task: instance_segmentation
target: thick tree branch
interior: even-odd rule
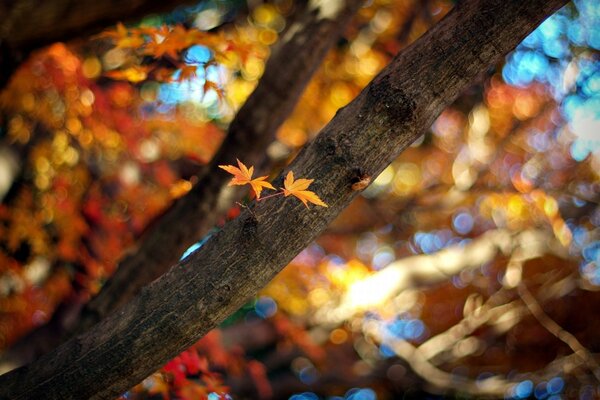
[[[103,399],[113,398],[141,380],[169,359],[191,345],[255,294],[341,212],[358,193],[350,188],[359,169],[375,177],[405,148],[428,128],[440,112],[485,69],[513,48],[546,17],[563,5],[566,0],[464,0],[438,24],[400,55],[352,102],[340,111],[311,144],[304,148],[289,168],[298,177],[315,178],[314,190],[329,204],[328,208],[307,209],[293,198],[278,198],[256,204],[210,238],[205,245],[141,291],[132,301],[105,319],[92,330],[74,338],[34,363],[0,377],[0,397],[15,399],[53,398],[72,399],[90,398]],[[279,187],[284,177],[280,176],[274,183]]]
[[[225,213],[240,197],[240,191],[234,192],[226,186],[231,177],[217,166],[223,164],[235,164],[236,157],[243,157],[244,163],[257,165],[262,163],[267,147],[274,139],[278,129],[292,111],[310,78],[321,63],[327,52],[337,41],[364,0],[342,0],[338,14],[330,18],[322,18],[318,7],[310,3],[293,17],[287,32],[273,50],[259,84],[239,111],[230,125],[225,139],[219,151],[210,163],[199,172],[196,184],[190,192],[178,200],[160,217],[153,222],[139,241],[139,248],[125,256],[119,264],[115,273],[98,294],[82,310],[79,318],[74,318],[79,312],[80,305],[68,307],[66,320],[59,315],[52,319],[46,327],[39,328],[15,345],[0,358],[0,368],[14,368],[31,361],[56,346],[71,332],[80,332],[92,326],[114,309],[128,302],[141,288],[160,276],[176,263],[185,250],[202,237],[213,227],[217,218]],[[65,322],[76,322],[77,326],[70,326]]]
[[[214,226],[216,219],[232,206],[241,196],[234,194],[227,184],[231,177],[217,165],[235,164],[236,158],[242,156],[245,163],[251,165],[259,165],[265,156],[267,147],[275,138],[276,132],[292,111],[310,78],[321,63],[327,52],[337,41],[352,17],[364,0],[340,0],[338,13],[332,18],[322,18],[318,9],[310,5],[300,14],[275,48],[267,63],[264,74],[256,88],[230,124],[226,138],[211,163],[199,173],[197,182],[192,190],[173,205],[161,218],[154,222],[140,241],[140,247],[120,263],[116,272],[99,294],[85,308],[77,330],[81,331],[96,323],[114,309],[128,302],[144,286],[164,273],[176,262],[186,249],[205,235]]]

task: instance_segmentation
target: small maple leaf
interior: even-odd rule
[[[173,59],[177,59],[180,52],[185,49],[195,44],[203,44],[206,40],[206,33],[193,29],[187,29],[181,25],[177,25],[170,30],[164,26],[161,30],[154,32],[148,31],[151,38],[145,49],[145,54],[151,55],[156,58],[160,58],[166,55]]]
[[[205,95],[207,91],[211,89],[217,94],[219,100],[222,101],[224,100],[224,94],[223,90],[219,87],[217,83],[207,79],[204,83],[203,88],[204,93]]]
[[[188,80],[189,80],[196,77],[197,69],[198,67],[195,65],[184,65],[179,69],[180,73],[176,81],[181,82]]]
[[[268,176],[263,176],[252,179],[252,175],[254,171],[254,167],[247,168],[240,160],[236,158],[239,168],[232,165],[219,165],[220,168],[235,176],[234,177],[227,186],[250,184],[255,194],[257,199],[260,199],[260,194],[263,188],[275,189],[270,183],[265,181]]]
[[[134,66],[121,70],[116,70],[110,71],[105,73],[105,76],[117,80],[125,80],[133,83],[137,83],[142,81],[146,79],[149,71],[149,67],[145,66]]]
[[[315,180],[311,179],[302,179],[294,180],[294,176],[292,171],[289,171],[284,181],[284,186],[283,191],[285,197],[292,195],[296,197],[302,201],[308,209],[308,202],[325,207],[329,207],[318,196],[318,195],[311,191],[306,190],[310,184]]]
[[[115,29],[108,29],[92,37],[92,38],[97,39],[101,39],[105,38],[112,39],[116,41],[120,39],[128,36],[128,31],[126,27],[121,22],[117,23],[117,24]]]
[[[118,23],[114,30],[108,30],[93,37],[99,39],[105,38],[112,39],[115,43],[116,48],[121,48],[126,49],[128,48],[135,49],[143,45],[145,41],[143,37],[140,36],[138,30],[134,28],[126,28],[122,23]]]

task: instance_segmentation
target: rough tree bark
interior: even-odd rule
[[[246,164],[263,165],[267,147],[275,138],[276,132],[292,111],[308,82],[329,50],[337,41],[364,0],[344,0],[339,2],[339,12],[330,17],[321,15],[317,2],[310,2],[292,17],[286,32],[273,50],[258,85],[230,124],[223,144],[209,165],[203,167],[197,175],[197,180],[192,190],[173,204],[167,211],[153,222],[139,241],[139,247],[125,256],[118,266],[115,273],[98,294],[80,311],[78,305],[69,306],[61,315],[55,315],[49,323],[26,336],[0,357],[0,368],[14,368],[31,361],[55,347],[74,332],[81,332],[98,322],[114,309],[127,303],[143,287],[166,272],[192,244],[204,236],[214,225],[217,218],[225,213],[240,196],[240,192],[227,187],[230,176],[217,166],[224,164],[235,164],[236,157],[242,157]]]
[[[340,111],[311,144],[304,148],[294,161],[273,183],[281,187],[284,173],[292,169],[296,176],[314,178],[313,189],[329,204],[328,208],[307,209],[293,198],[275,198],[253,205],[212,237],[197,251],[176,265],[166,274],[143,289],[139,295],[86,333],[72,339],[36,362],[0,377],[0,398],[23,399],[47,398],[78,399],[86,398],[105,399],[113,398],[141,380],[169,359],[188,347],[238,308],[261,288],[328,225],[358,193],[350,188],[358,174],[376,176],[405,148],[425,131],[444,108],[485,69],[513,48],[546,17],[563,5],[567,0],[464,0],[433,28],[391,62],[354,101]]]
[[[211,162],[198,173],[196,183],[190,192],[181,198],[149,228],[140,241],[140,247],[120,262],[117,270],[98,295],[87,304],[76,329],[81,331],[95,324],[115,308],[127,303],[142,287],[163,274],[176,262],[186,249],[205,235],[214,225],[216,220],[239,199],[227,185],[231,176],[217,166],[225,164],[235,164],[237,158],[242,158],[247,165],[260,165],[264,159],[268,145],[273,142],[278,129],[291,113],[308,82],[329,50],[337,41],[364,0],[340,0],[338,12],[331,16],[323,15],[317,1],[311,1],[292,23],[270,56],[259,84],[238,112],[229,126],[225,140]]]

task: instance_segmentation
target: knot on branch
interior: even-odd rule
[[[243,220],[242,231],[242,239],[245,241],[255,236],[257,232],[258,221],[254,213],[250,209]]]
[[[381,121],[389,125],[403,125],[413,121],[416,107],[415,101],[400,88],[395,85],[391,80],[390,76],[386,75],[372,83],[368,88],[366,100],[362,109],[374,114],[377,119],[385,118]]]

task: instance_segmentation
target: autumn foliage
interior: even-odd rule
[[[562,9],[439,116],[427,134],[409,148],[377,177],[360,176],[350,185],[362,194],[332,225],[255,298],[215,330],[122,396],[127,399],[312,398],[386,399],[435,393],[475,398],[482,396],[520,398],[592,398],[599,395],[599,295],[600,166],[598,126],[599,74],[598,18],[592,1],[581,0]],[[259,80],[272,47],[285,33],[296,6],[292,1],[259,2],[230,24],[216,2],[164,16],[153,16],[133,25],[120,24],[86,40],[54,44],[33,54],[18,70],[1,93],[0,169],[7,171],[8,184],[0,187],[0,349],[9,349],[23,336],[48,322],[61,304],[84,303],[100,290],[124,255],[135,251],[137,239],[175,200],[189,192],[223,140],[226,127]],[[376,0],[361,9],[345,35],[315,75],[299,103],[264,156],[278,173],[338,110],[352,100],[393,55],[420,36],[453,6],[453,1],[393,2]],[[218,165],[232,176],[229,186],[250,186],[251,193],[242,204],[233,202],[208,237],[243,207],[279,196],[306,205],[306,213],[327,205],[310,187],[314,180],[288,171],[280,188],[268,182],[271,175],[254,176],[261,166],[247,166],[237,159],[237,165]]]
[[[328,207],[313,191],[306,190],[314,180],[310,179],[299,179],[295,180],[293,172],[289,171],[284,181],[284,187],[281,192],[271,194],[262,200],[282,194],[286,197],[293,196],[297,198],[308,208],[308,202],[321,206]],[[257,201],[261,200],[260,196],[261,192],[264,188],[276,190],[270,183],[266,182],[267,176],[264,176],[252,179],[254,167],[247,168],[243,163],[237,160],[239,168],[231,165],[221,165],[219,167],[235,176],[228,185],[243,185],[247,184],[251,185],[253,192],[256,197]]]

